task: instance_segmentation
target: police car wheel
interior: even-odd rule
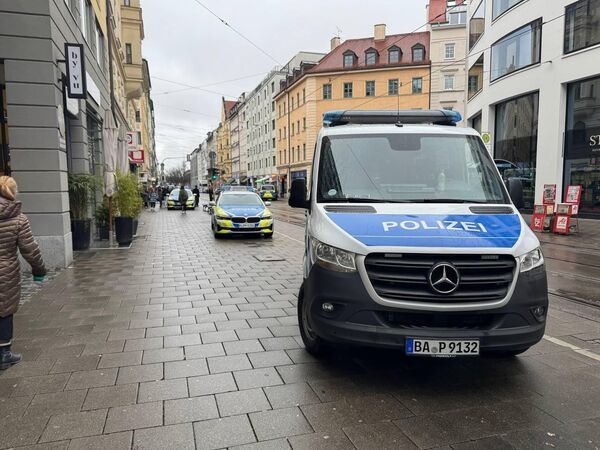
[[[304,290],[301,286],[298,297],[298,320],[301,337],[307,351],[315,356],[323,355],[326,351],[327,343],[314,332],[311,328],[307,308],[305,308],[304,299]]]

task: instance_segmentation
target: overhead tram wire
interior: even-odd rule
[[[192,90],[205,90],[204,88],[217,85],[224,84],[235,81],[263,76],[268,74],[270,72],[261,72],[261,73],[250,75],[245,76],[227,80],[196,86],[188,85],[184,83],[179,82],[155,76],[151,77],[153,78],[162,81],[182,86],[186,86],[187,88],[170,91],[166,91],[152,94],[155,96],[158,95],[163,95],[181,92]]]
[[[276,60],[276,59],[263,49],[243,34],[214,12],[204,4],[198,0],[193,0],[200,6],[207,11],[225,25],[257,49],[262,53],[273,61],[278,65],[281,66],[281,63]]]

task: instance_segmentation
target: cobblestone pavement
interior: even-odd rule
[[[140,236],[130,250],[104,250],[79,254],[75,263],[33,295],[17,314],[15,348],[23,353],[25,361],[0,374],[0,448],[55,449],[337,449],[492,449],[531,448],[598,449],[600,442],[600,343],[600,310],[553,296],[546,340],[515,359],[409,359],[396,352],[340,348],[329,360],[316,361],[303,350],[298,334],[295,304],[300,281],[303,229],[294,225],[277,222],[274,240],[214,240],[209,230],[209,216],[199,211],[183,214],[163,211],[157,214],[143,214]]]

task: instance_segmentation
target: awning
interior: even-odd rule
[[[256,180],[256,183],[266,183],[271,181],[271,178],[267,176],[268,177],[265,177],[261,179]]]
[[[240,183],[244,183],[248,181],[248,177],[243,177],[240,179]]]

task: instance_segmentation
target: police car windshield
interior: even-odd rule
[[[179,199],[179,195],[180,189],[174,189],[170,194],[170,199],[173,200],[177,201]],[[187,191],[188,199],[193,198],[193,194],[191,190],[187,189],[185,189],[186,193]]]
[[[261,190],[266,191],[274,191],[274,186],[272,185],[263,185],[261,188]]]
[[[476,136],[441,134],[374,134],[370,135],[345,135],[324,137],[320,158],[317,197],[317,202],[361,202],[470,203],[510,203],[498,176],[493,162],[480,140]]]
[[[247,194],[242,194],[228,193],[226,194],[222,194],[219,201],[219,206],[223,207],[230,206],[263,206],[261,199],[257,195]]]

